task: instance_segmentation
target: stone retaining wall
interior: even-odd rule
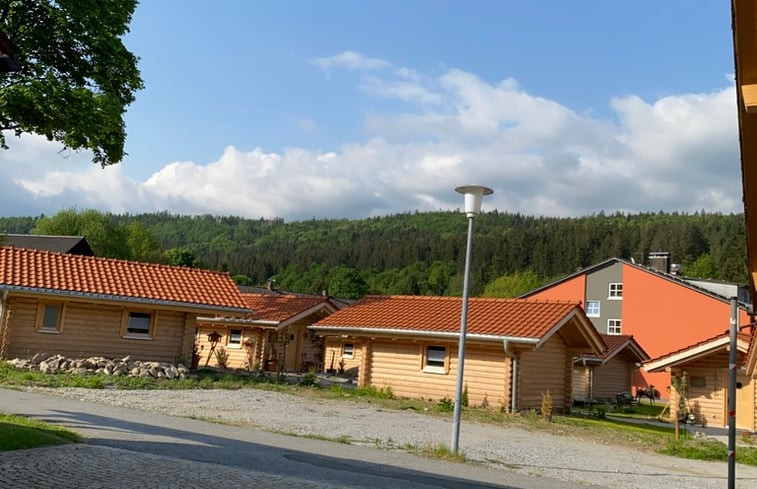
[[[100,374],[120,376],[146,377],[171,379],[178,378],[185,378],[189,373],[189,369],[181,364],[176,365],[162,362],[136,361],[131,360],[129,356],[119,359],[110,359],[102,357],[92,357],[72,359],[63,356],[44,353],[37,353],[30,359],[15,358],[7,362],[18,369],[54,374],[61,373],[88,374]]]

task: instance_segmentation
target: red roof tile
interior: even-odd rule
[[[176,303],[229,310],[247,311],[247,307],[229,274],[207,270],[69,254],[2,246],[0,250],[0,288],[19,288],[37,291],[51,291],[116,299],[131,299],[136,301]]]
[[[402,296],[367,296],[351,306],[341,310],[315,323],[312,327],[382,329],[431,332],[458,333],[460,329],[462,299],[458,297]],[[578,302],[512,299],[470,298],[468,306],[467,333],[471,334],[540,339],[569,314],[580,309]]]
[[[329,300],[325,297],[313,296],[305,296],[281,294],[277,295],[269,294],[241,293],[246,306],[253,311],[249,314],[246,319],[265,321],[282,322],[307,311],[321,304],[330,304]]]
[[[724,340],[730,338],[730,334],[727,330],[726,332],[707,338],[685,347],[667,353],[652,359],[645,363],[645,365],[659,362],[690,350],[694,350],[700,346],[704,346],[710,343],[714,343],[721,339]],[[751,339],[750,334],[739,331],[737,334],[737,339],[742,342],[748,344]]]
[[[633,335],[611,335],[600,333],[599,335],[602,339],[607,347],[607,349],[600,355],[595,355],[589,352],[582,354],[582,358],[591,359],[595,359],[604,361],[612,357],[624,348],[632,346],[640,361],[644,361],[649,359],[648,355],[641,346],[634,339]]]

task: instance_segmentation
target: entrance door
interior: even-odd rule
[[[755,381],[747,376],[737,375],[737,382],[742,382],[742,387],[736,390],[736,428],[743,429],[754,431],[755,427]]]

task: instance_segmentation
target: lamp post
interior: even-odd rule
[[[470,268],[472,245],[473,220],[480,212],[483,195],[491,195],[494,191],[487,187],[476,185],[458,186],[455,191],[465,195],[465,212],[468,219],[468,226],[463,291],[460,332],[458,349],[456,386],[453,419],[453,426],[451,446],[451,450],[454,454],[458,454],[463,379],[465,347],[467,324],[468,301]]]

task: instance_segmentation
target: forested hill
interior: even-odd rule
[[[458,295],[462,287],[467,221],[461,212],[439,212],[404,214],[356,220],[316,220],[292,222],[212,216],[182,216],[165,213],[116,215],[68,210],[51,217],[0,218],[0,232],[54,234],[85,234],[99,255],[172,262],[180,250],[199,266],[230,271],[240,283],[259,285],[274,277],[279,288],[316,293],[326,290],[333,295],[357,296],[366,293],[382,293]],[[662,213],[597,215],[578,218],[534,217],[493,211],[475,218],[471,294],[508,295],[497,290],[497,282],[506,289],[509,276],[529,287],[614,257],[633,259],[642,264],[650,251],[669,251],[672,262],[681,264],[686,275],[747,283],[744,215]],[[86,215],[107,221],[112,230],[81,231],[73,221]],[[111,248],[118,239],[125,240],[121,250]],[[64,221],[65,226],[55,226],[56,221]]]

